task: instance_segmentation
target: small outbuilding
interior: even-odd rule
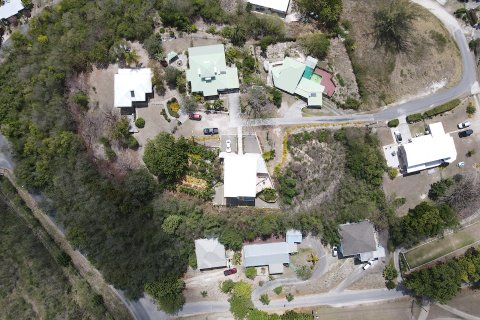
[[[195,250],[197,262],[197,267],[199,270],[217,268],[222,268],[227,266],[227,262],[226,258],[225,247],[219,242],[217,238],[213,238],[211,239],[199,239],[195,240]]]
[[[145,102],[147,99],[147,94],[153,93],[152,78],[152,72],[150,68],[142,68],[138,69],[119,69],[117,74],[114,75],[114,106],[120,108],[129,108],[133,106],[135,102]]]
[[[301,244],[303,239],[302,233],[300,230],[290,229],[286,231],[286,242],[290,244]]]
[[[170,51],[166,56],[166,60],[169,65],[171,63],[178,59],[178,54],[174,51]]]
[[[378,245],[375,230],[373,224],[368,221],[363,221],[361,222],[344,224],[340,225],[340,235],[342,239],[339,248],[340,253],[345,257],[353,256],[363,262],[374,259],[385,257],[385,252],[384,248]]]

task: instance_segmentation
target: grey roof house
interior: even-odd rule
[[[290,254],[297,251],[296,245],[285,242],[280,242],[278,243],[255,244],[244,246],[243,250],[244,262],[246,267],[268,266],[270,274],[278,274],[283,273],[283,264],[289,264],[290,260]]]
[[[199,270],[205,269],[218,268],[226,267],[227,264],[226,259],[225,247],[221,244],[219,242],[217,238],[210,239],[199,239],[195,240],[195,250],[197,261],[197,266]]]
[[[339,249],[340,253],[345,257],[354,256],[363,262],[373,259],[377,259],[385,256],[385,252],[384,248],[378,245],[373,224],[368,221],[363,221],[361,222],[344,224],[340,225],[340,233],[342,240]]]

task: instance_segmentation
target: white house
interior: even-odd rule
[[[197,266],[199,270],[206,269],[219,268],[226,267],[227,264],[226,259],[226,255],[224,246],[216,239],[199,239],[195,240],[195,250],[197,262]]]
[[[233,154],[225,154],[224,159],[224,196],[226,199],[227,205],[231,205],[236,203],[239,201],[246,204],[254,205],[257,192],[257,167],[258,159],[256,154],[245,154],[241,155]]]
[[[454,162],[456,160],[457,154],[453,137],[445,133],[442,123],[438,122],[429,125],[430,134],[418,137],[412,138],[411,142],[401,145],[398,150],[400,164],[407,173],[411,173]]]
[[[139,69],[119,69],[117,74],[114,75],[114,107],[127,108],[132,107],[134,102],[142,102],[147,100],[146,95],[153,92],[152,79],[152,72],[150,68],[143,68]]]
[[[290,229],[286,231],[286,242],[290,244],[298,244],[302,243],[303,238],[302,233],[300,230]]]
[[[1,1],[4,3],[0,8],[0,19],[7,19],[15,15],[19,12],[24,9],[24,7],[21,0],[5,0]]]
[[[261,12],[269,11],[273,13],[277,14],[282,17],[285,17],[288,11],[290,0],[248,0],[248,1],[252,6],[254,11]]]

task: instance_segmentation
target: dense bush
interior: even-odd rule
[[[312,56],[318,59],[323,60],[327,56],[330,46],[330,41],[325,34],[320,32],[314,33],[302,36],[299,40],[300,43],[305,50],[307,54]]]
[[[453,109],[459,105],[461,101],[458,99],[454,99],[454,100],[436,107],[427,111],[423,113],[423,118],[430,118],[437,115],[447,112]]]
[[[449,178],[450,179],[443,179],[432,184],[430,189],[428,193],[428,197],[433,200],[437,200],[446,194],[448,190],[453,184],[453,180]]]
[[[255,267],[247,267],[245,271],[245,276],[248,278],[253,280],[257,275],[257,271]]]
[[[170,314],[175,314],[182,307],[185,302],[182,292],[185,286],[185,284],[182,279],[178,279],[174,276],[169,276],[153,282],[145,284],[145,291],[156,300],[162,310]]]
[[[452,208],[445,204],[435,205],[428,202],[422,202],[414,208],[409,210],[408,214],[397,221],[390,227],[390,234],[393,241],[396,246],[402,245],[406,247],[411,247],[420,241],[429,237],[441,235],[445,228],[453,227],[457,225],[458,223],[455,213]]]
[[[306,18],[315,20],[327,27],[332,28],[336,26],[340,18],[342,11],[342,0],[296,0],[295,3],[295,8]]]
[[[142,117],[138,118],[137,118],[135,122],[135,125],[139,128],[144,128],[145,124],[145,122],[144,118],[140,118]]]
[[[388,121],[387,125],[389,126],[387,127],[397,127],[399,124],[399,119],[393,119],[389,121]]]
[[[422,114],[418,113],[417,113],[406,116],[406,119],[408,123],[413,123],[418,122],[423,120],[423,118]]]
[[[429,268],[413,272],[407,275],[405,281],[405,286],[409,289],[413,290],[414,294],[420,297],[425,296],[433,300],[444,304],[451,300],[460,290],[462,283],[474,283],[480,281],[480,252],[476,249],[472,247],[466,251],[465,255],[451,260],[445,263],[441,263]]]

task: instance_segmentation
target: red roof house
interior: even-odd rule
[[[320,84],[325,87],[324,94],[328,96],[328,97],[332,97],[335,92],[336,88],[336,86],[333,81],[332,79],[333,75],[327,71],[316,67],[314,73],[320,76],[321,78],[321,82]]]

